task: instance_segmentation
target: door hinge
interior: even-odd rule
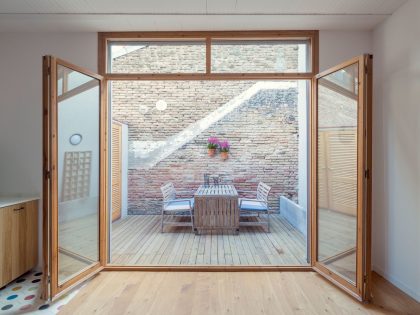
[[[49,171],[45,171],[45,179],[50,179],[51,177],[51,172]]]
[[[365,172],[365,178],[369,178],[370,174],[370,173],[369,169],[366,169]]]

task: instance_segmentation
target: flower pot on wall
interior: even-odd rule
[[[224,160],[228,159],[229,156],[229,152],[221,152],[220,154],[222,159]]]
[[[208,156],[212,157],[215,156],[216,152],[216,149],[208,149]]]

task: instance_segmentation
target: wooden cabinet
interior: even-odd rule
[[[0,208],[0,288],[36,266],[38,261],[38,201],[30,201]]]

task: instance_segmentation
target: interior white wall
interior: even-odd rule
[[[34,33],[0,33],[0,96],[0,193],[23,193],[41,195],[42,191],[42,55],[51,54],[94,71],[97,69],[97,33]],[[330,66],[362,53],[371,52],[370,32],[320,31],[320,69],[323,70]]]
[[[0,33],[0,149],[0,193],[20,193],[41,196],[42,190],[42,55],[52,54],[93,70],[97,70],[97,33]],[[39,221],[41,241],[41,203]],[[42,257],[40,248],[39,257]]]
[[[383,23],[374,30],[373,38],[374,60],[374,72],[373,171],[373,261],[374,269],[401,289],[420,301],[420,139],[419,121],[420,117],[420,1],[409,1]]]
[[[367,53],[372,53],[372,32],[368,31],[320,31],[319,36],[319,52],[320,58],[319,63],[320,67],[320,71],[323,71],[356,56]]]

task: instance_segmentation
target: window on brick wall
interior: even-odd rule
[[[106,38],[103,42],[107,52],[104,67],[107,74],[170,75],[192,74],[197,76],[206,75],[243,74],[241,75],[256,74],[262,75],[267,74],[296,74],[307,75],[301,79],[310,79],[318,69],[311,64],[316,63],[314,49],[316,40],[312,33],[298,35],[288,34],[284,36],[273,33],[272,37],[268,33],[261,37],[249,37],[243,34],[237,37],[223,37],[227,35],[201,33],[180,35],[171,38],[171,33],[168,37],[142,38],[147,34],[142,34],[140,38]]]
[[[310,59],[310,42],[306,40],[299,41],[279,40],[213,40],[211,47],[211,71],[214,73],[288,73],[311,72]]]
[[[109,42],[108,47],[109,56],[108,63],[108,72],[113,73],[138,73],[149,74],[156,73],[160,74],[177,73],[205,73],[206,69],[206,47],[204,39],[195,41],[143,41],[121,42]]]

